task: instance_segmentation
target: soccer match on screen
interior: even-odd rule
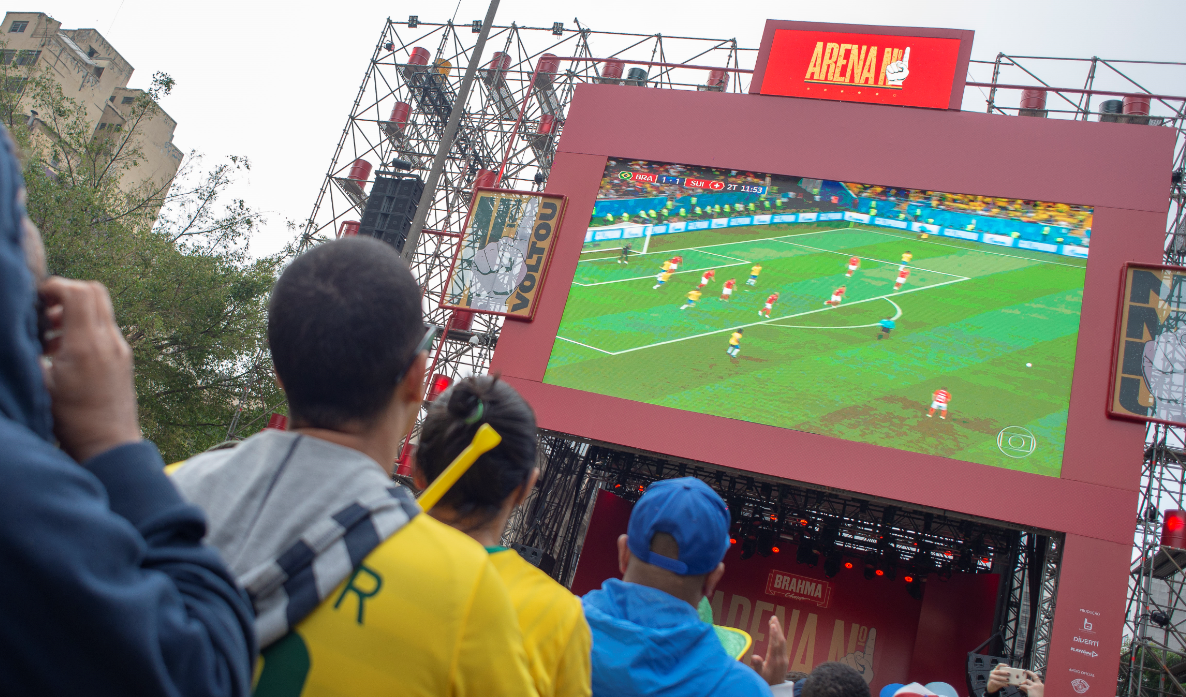
[[[1092,219],[1090,207],[610,158],[608,162],[544,383],[641,402],[1052,476],[1060,472]]]

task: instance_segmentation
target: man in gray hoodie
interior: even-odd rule
[[[427,352],[436,332],[422,323],[419,288],[393,247],[364,237],[328,242],[298,257],[278,279],[269,304],[268,339],[275,369],[288,401],[291,430],[261,432],[231,449],[201,454],[184,463],[172,476],[183,496],[206,510],[210,520],[208,542],[220,550],[255,606],[263,663],[256,694],[298,694],[332,687],[335,693],[423,695],[445,694],[534,695],[516,616],[508,595],[485,550],[470,537],[423,514],[408,490],[390,481],[394,462],[420,408]]]

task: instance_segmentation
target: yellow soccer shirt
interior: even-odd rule
[[[373,550],[351,576],[331,592],[322,603],[291,632],[262,652],[255,697],[356,697],[360,695],[442,696],[461,697],[478,695],[531,696],[536,694],[515,612],[505,586],[484,548],[472,538],[422,513]]]
[[[702,294],[699,290],[691,290],[687,295],[688,299],[693,302],[697,301],[701,298]]]
[[[671,278],[672,272],[670,271],[666,271],[662,273],[661,279],[665,282]]]
[[[754,265],[751,270],[751,276],[758,276],[762,269],[762,265]]]
[[[583,608],[578,598],[539,569],[525,560],[514,550],[494,548],[489,558],[505,584],[517,613],[530,668],[540,697],[587,697],[591,695],[591,633],[584,617]]]
[[[907,263],[911,261],[912,259],[912,254],[908,253],[904,253],[901,258],[903,263]]]
[[[730,345],[733,346],[739,345],[742,335],[740,332],[734,332],[731,336],[729,342]]]

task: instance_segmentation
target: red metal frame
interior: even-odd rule
[[[1135,267],[1144,269],[1176,271],[1186,275],[1186,267],[1170,265],[1130,262],[1123,265],[1121,274],[1112,345],[1112,356],[1109,386],[1105,411],[1110,418],[1146,423],[1155,423],[1181,427],[1186,426],[1186,422],[1171,421],[1162,419],[1135,416],[1127,413],[1117,412],[1112,409],[1113,397],[1115,393],[1118,361],[1121,343],[1123,309],[1126,303],[1124,292],[1127,286],[1129,269]]]
[[[961,107],[975,31],[940,28],[875,26],[779,20],[767,20],[760,45],[749,89],[750,94],[759,94],[761,89],[771,48],[776,31],[782,29],[809,31],[866,34],[878,34],[890,36],[902,36],[957,39],[961,41],[948,109],[957,110]]]
[[[502,189],[495,187],[476,187],[471,196],[470,206],[462,230],[468,230],[470,221],[479,192],[488,191],[502,195],[511,194],[538,197],[559,198],[562,202],[558,219],[553,227],[553,239],[549,244],[548,251],[541,265],[537,289],[531,305],[531,313],[526,316],[518,314],[488,311],[462,306],[446,304],[443,299],[439,307],[443,309],[449,309],[504,317],[518,321],[529,322],[533,320],[540,300],[555,251],[557,237],[562,228],[567,210],[569,196],[550,192],[538,192]],[[451,284],[464,239],[464,233],[457,236],[456,248],[445,281],[444,288],[448,289]]]
[[[491,365],[535,406],[540,427],[589,439],[937,509],[1065,533],[1061,580],[1046,682],[1050,697],[1076,697],[1069,680],[1081,677],[1096,686],[1113,683],[1120,648],[1133,519],[1137,508],[1144,429],[1138,423],[1108,418],[1097,401],[1110,383],[1117,274],[1126,261],[1160,262],[1168,203],[1164,191],[1172,160],[1175,133],[1169,129],[1127,124],[1020,118],[986,114],[744,94],[637,89],[606,85],[579,85],[545,190],[568,194],[571,210],[556,242],[549,272],[549,292],[539,299],[534,323],[506,323]],[[1089,205],[1094,209],[1092,245],[1087,269],[1061,477],[1043,476],[611,398],[542,383],[568,294],[560,290],[572,281],[606,162],[609,156],[931,190]],[[1094,658],[1070,651],[1079,626],[1088,616],[1100,645]]]

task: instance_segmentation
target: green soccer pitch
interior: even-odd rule
[[[653,237],[647,254],[630,254],[628,264],[618,263],[618,247],[588,248],[582,253],[544,379],[546,383],[651,404],[1053,476],[1060,473],[1086,261],[945,238],[836,222],[707,230]],[[696,307],[679,309],[706,269],[717,270]],[[927,415],[935,389],[951,394],[946,420]],[[662,263],[678,254],[684,261],[664,287],[653,289]],[[903,252],[912,252],[911,273],[901,291],[892,291]],[[731,333],[744,327],[739,356],[726,355]],[[757,312],[775,290],[781,294],[768,319]],[[848,289],[839,308],[824,304],[842,283]],[[720,300],[722,284],[732,278],[738,281],[730,302]],[[897,327],[879,341],[879,320],[892,317]],[[755,262],[763,267],[755,286],[745,285]],[[862,259],[852,279],[845,276],[850,256]]]

